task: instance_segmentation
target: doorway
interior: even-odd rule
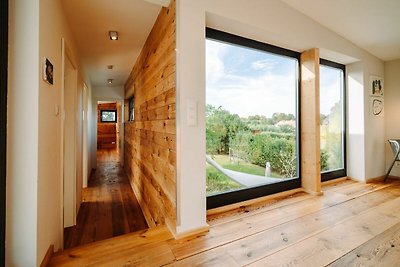
[[[66,54],[64,64],[64,96],[63,129],[63,186],[64,190],[63,201],[64,204],[63,221],[64,228],[73,226],[76,222],[76,143],[76,110],[77,88],[77,72],[69,57]]]
[[[108,152],[109,156],[108,160],[111,161],[119,162],[120,145],[121,141],[120,134],[121,110],[121,106],[118,102],[114,101],[99,101],[97,105],[97,147],[98,151]]]

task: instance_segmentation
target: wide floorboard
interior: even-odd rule
[[[69,248],[101,240],[133,232],[148,228],[146,221],[131,187],[129,181],[120,165],[118,151],[115,149],[99,149],[97,152],[97,168],[92,174],[88,182],[88,187],[83,189],[82,194],[83,200],[77,216],[77,225],[69,228],[65,228],[64,235],[64,248]]]
[[[52,259],[51,266],[308,266],[400,266],[400,182],[393,180],[385,184],[380,182],[364,184],[347,180],[323,186],[324,196],[311,196],[305,193],[297,193],[291,196],[267,200],[263,202],[242,207],[225,213],[209,215],[208,219],[210,226],[209,231],[178,240],[173,239],[166,228],[162,226],[124,236],[95,243],[56,254]]]

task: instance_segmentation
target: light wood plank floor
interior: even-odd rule
[[[83,200],[77,218],[77,225],[69,228],[65,228],[64,235],[64,247],[69,248],[129,233],[148,228],[146,221],[128,180],[122,168],[119,163],[119,155],[117,149],[99,149],[97,152],[97,169],[91,176],[88,182],[88,187],[83,189],[82,194]]]
[[[391,180],[388,184],[379,183],[363,184],[347,180],[323,186],[324,196],[311,196],[305,193],[298,193],[292,196],[268,200],[264,202],[247,206],[222,214],[215,214],[209,217],[210,228],[208,232],[174,241],[166,227],[162,226],[94,243],[62,252],[53,256],[50,266],[305,266],[309,267],[328,266],[400,266],[400,182]]]

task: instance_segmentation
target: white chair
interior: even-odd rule
[[[384,181],[385,183],[387,179],[389,175],[389,174],[393,167],[396,161],[400,161],[400,140],[396,139],[389,139],[388,141],[390,145],[393,152],[394,156],[393,160],[385,176]]]

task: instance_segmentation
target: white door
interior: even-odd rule
[[[76,109],[77,87],[77,72],[70,60],[65,56],[64,77],[64,140],[63,149],[64,153],[63,160],[63,169],[64,197],[63,201],[64,205],[64,227],[69,227],[75,225],[76,221],[76,156],[75,152],[76,138]]]

